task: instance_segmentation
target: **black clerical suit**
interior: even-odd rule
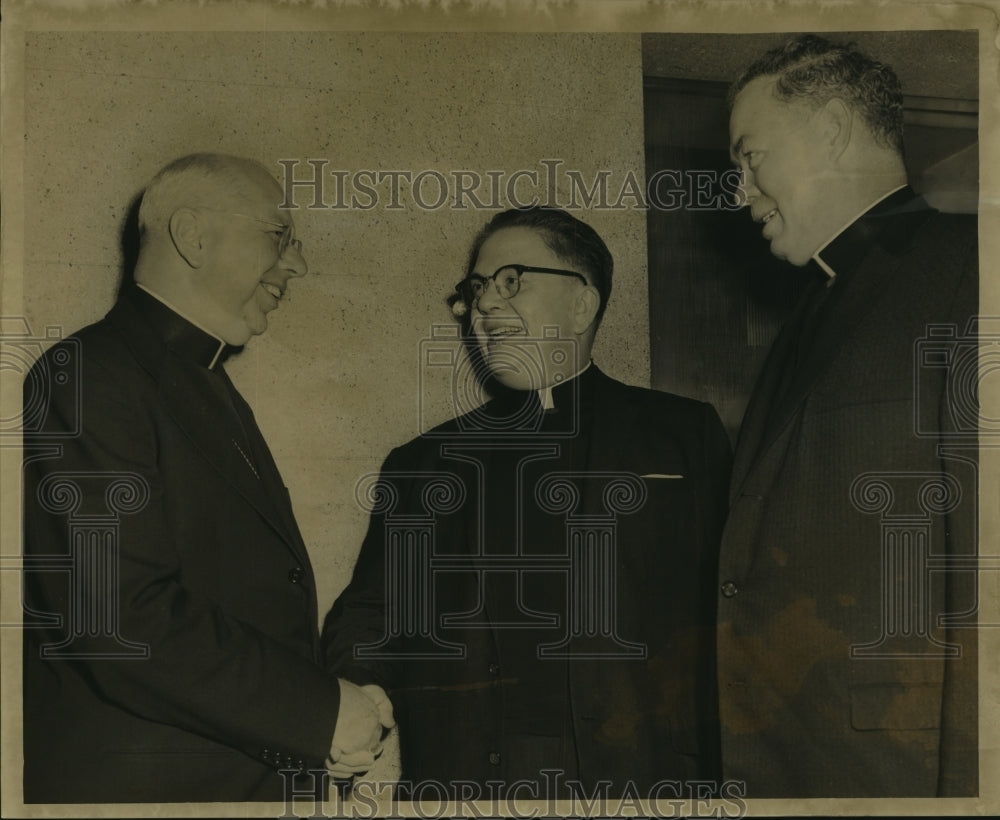
[[[974,795],[978,772],[977,739],[975,574],[967,564],[976,554],[976,341],[967,323],[978,311],[976,218],[938,213],[905,188],[876,204],[817,254],[832,278],[817,276],[775,343],[748,407],[735,453],[730,512],[721,545],[719,587],[719,675],[724,775],[747,783],[747,795],[755,798]]]
[[[488,781],[524,782],[517,796],[567,797],[566,780],[578,780],[588,795],[605,779],[620,796],[633,786],[644,796],[654,783],[716,777],[717,751],[712,654],[716,557],[730,463],[729,443],[712,406],[614,381],[592,364],[581,375],[552,389],[553,408],[543,413],[536,392],[511,392],[394,450],[385,461],[369,527],[352,581],[326,619],[324,642],[330,669],[350,679],[379,682],[391,693],[399,725],[402,762],[402,794],[420,798],[422,782],[467,783],[484,790]]]
[[[336,724],[339,685],[318,664],[317,604],[310,561],[295,522],[288,494],[249,409],[218,362],[224,346],[137,287],[128,288],[107,317],[46,352],[25,383],[24,545],[25,549],[24,784],[27,802],[133,802],[283,800],[285,779],[277,769],[322,768]]]

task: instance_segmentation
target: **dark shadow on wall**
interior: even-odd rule
[[[773,340],[806,282],[804,271],[774,258],[746,210],[737,207],[736,180],[729,154],[725,82],[645,76],[644,81],[645,154],[650,200],[647,223],[652,387],[713,403],[734,442],[753,385]],[[978,106],[975,100],[909,96],[905,97],[906,158],[911,185],[935,207],[948,211],[974,211],[978,201]],[[654,46],[658,35],[644,35],[644,48]]]
[[[131,200],[123,221],[120,236],[120,246],[122,257],[122,264],[121,279],[118,291],[118,298],[129,287],[134,283],[135,269],[139,252],[139,239],[138,216],[142,198],[142,191]]]

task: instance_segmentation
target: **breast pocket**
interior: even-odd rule
[[[674,504],[681,498],[689,497],[693,491],[693,481],[685,475],[665,473],[648,473],[640,477],[646,492],[646,500],[638,512],[648,513],[665,512],[658,506],[663,503]]]

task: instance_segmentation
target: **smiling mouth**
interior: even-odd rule
[[[765,225],[778,214],[777,209],[772,209],[761,217],[759,221]]]
[[[524,329],[519,326],[503,326],[505,327],[494,328],[486,333],[487,344],[492,345],[498,343],[510,337],[514,336],[525,335]]]
[[[261,282],[260,284],[263,289],[277,300],[280,301],[283,294],[281,289],[277,286],[268,282]]]

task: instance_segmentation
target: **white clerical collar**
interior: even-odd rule
[[[592,363],[592,358],[585,366],[572,376],[554,385],[544,387],[537,390],[540,402],[543,410],[553,409],[555,405],[553,400],[552,393],[553,387],[558,387],[563,385],[576,378],[588,369]]]
[[[904,183],[877,198],[861,210],[843,225],[813,254],[812,258],[819,266],[830,278],[829,284],[832,284],[836,276],[836,272],[821,258],[820,254],[838,237],[849,227],[867,212],[886,199],[900,190],[906,187],[907,183]]]
[[[226,347],[227,343],[212,332],[186,314],[169,301],[142,283],[136,283],[137,287],[141,289],[160,302],[176,314],[189,323],[218,342],[219,346],[207,369],[214,369],[215,366]]]

